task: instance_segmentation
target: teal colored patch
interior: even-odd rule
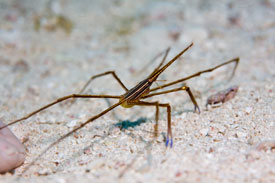
[[[116,123],[114,126],[118,127],[122,129],[127,129],[131,127],[134,128],[135,126],[139,126],[141,124],[146,122],[148,120],[145,118],[139,118],[138,120],[131,122],[133,121],[127,120],[126,120]]]

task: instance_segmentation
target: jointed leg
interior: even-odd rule
[[[127,87],[123,84],[119,77],[116,75],[115,71],[106,71],[108,72],[104,72],[90,77],[90,79],[89,79],[78,93],[79,94],[83,94],[85,90],[92,81],[97,78],[100,77],[111,74],[120,85],[126,92],[128,91]],[[72,105],[75,101],[75,100],[74,98],[72,101],[70,101]],[[106,99],[108,103],[108,99],[106,97]]]
[[[20,121],[25,120],[38,113],[56,104],[68,99],[73,98],[109,98],[118,99],[122,98],[120,96],[106,95],[91,95],[77,94],[73,94],[71,95],[65,96],[56,100],[55,101],[36,110],[21,118],[13,121],[2,127],[0,127],[0,131],[1,129],[16,123]]]
[[[114,77],[123,89],[127,92],[128,90],[127,88],[122,82],[116,74],[115,71],[108,71],[106,72],[92,76],[86,83],[79,92],[79,94],[83,93],[88,86],[91,82],[93,80],[99,77],[104,76],[110,74]]]
[[[239,58],[235,58],[233,59],[216,66],[212,68],[201,71],[184,78],[168,83],[151,89],[150,91],[154,91],[160,89],[176,84],[190,79],[196,77],[200,76],[201,74],[211,72],[223,66],[234,62],[235,64],[233,71],[230,77],[230,79],[234,76],[236,68],[237,68],[239,62]]]
[[[154,136],[157,137],[158,135],[158,128],[159,114],[159,104],[160,103],[156,102],[156,114],[155,115],[156,123],[154,127]]]
[[[198,105],[195,99],[195,98],[192,93],[190,89],[190,87],[189,87],[185,85],[185,86],[169,90],[160,92],[158,92],[146,95],[141,98],[144,98],[142,99],[147,98],[158,95],[166,94],[179,91],[185,90],[188,94],[191,100],[194,105],[194,111],[198,110],[199,114],[200,112],[200,110]],[[150,91],[151,93],[151,90]]]
[[[123,99],[118,102],[114,104],[100,113],[90,118],[80,125],[69,132],[60,137],[58,140],[52,143],[37,156],[30,164],[26,166],[24,170],[21,174],[22,175],[38,160],[50,149],[66,138],[70,136],[72,134],[79,130],[85,126],[90,123],[107,113],[118,106],[122,104],[125,100],[126,99]]]
[[[145,106],[156,106],[156,123],[155,130],[157,129],[158,129],[158,119],[159,111],[159,107],[166,107],[167,109],[167,121],[168,119],[167,127],[168,125],[167,130],[166,147],[168,147],[170,143],[170,146],[172,149],[173,143],[172,131],[171,126],[171,109],[170,104],[166,103],[153,102],[149,102],[139,101],[138,102],[132,103],[130,103],[134,105]],[[157,132],[155,131],[155,135]]]

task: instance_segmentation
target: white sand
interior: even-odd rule
[[[54,11],[63,13],[75,23],[72,32],[69,36],[61,30],[49,32],[42,28],[39,33],[33,30],[33,16],[42,14],[46,7],[45,2],[35,3],[29,0],[24,2],[18,1],[1,1],[0,6],[1,21],[0,26],[0,119],[6,123],[18,118],[59,97],[77,92],[91,75],[110,70],[115,70],[129,88],[145,78],[159,62],[152,63],[148,68],[143,69],[156,54],[171,46],[170,59],[193,41],[195,45],[180,60],[172,65],[160,78],[169,81],[175,80],[196,72],[213,66],[235,57],[240,57],[240,64],[232,81],[228,82],[232,67],[228,67],[187,82],[194,93],[201,108],[201,114],[193,113],[193,107],[187,95],[183,91],[152,99],[172,103],[172,123],[174,139],[174,149],[166,149],[163,138],[166,133],[166,114],[164,109],[161,110],[160,123],[160,136],[151,143],[155,109],[135,107],[131,109],[118,108],[112,113],[107,114],[63,141],[46,153],[23,176],[19,175],[33,159],[37,156],[51,143],[86,119],[100,112],[108,106],[105,100],[80,100],[71,107],[67,105],[58,105],[10,128],[21,139],[29,139],[25,144],[28,154],[24,165],[15,170],[15,174],[0,175],[0,182],[151,182],[275,182],[275,156],[274,152],[275,128],[275,98],[274,94],[275,64],[274,44],[275,40],[275,4],[273,0],[257,1],[204,1],[175,1],[171,2],[149,1],[80,1],[58,1],[52,4]],[[233,85],[239,85],[239,90],[236,97],[217,108],[206,110],[204,106],[208,96]],[[100,94],[122,94],[123,90],[119,86],[109,75],[92,83],[89,91]],[[112,125],[122,120],[135,120],[141,117],[148,117],[147,122],[139,126],[123,131]],[[268,142],[265,149],[257,144]],[[159,86],[164,81],[158,81]]]

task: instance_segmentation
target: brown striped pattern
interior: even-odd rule
[[[140,99],[141,95],[142,95],[147,92],[145,91],[150,89],[149,88],[152,84],[153,83],[148,81],[150,80],[146,79],[142,81],[133,88],[129,90],[125,95],[124,93],[124,99],[125,97],[126,101],[133,101],[139,99]]]

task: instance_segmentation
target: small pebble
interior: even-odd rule
[[[259,151],[263,151],[261,150],[266,151],[275,149],[275,141],[269,140],[271,141],[265,141],[261,142],[256,146],[256,150]]]
[[[236,94],[238,90],[238,86],[233,86],[225,90],[219,92],[215,94],[210,96],[207,100],[206,106],[216,104],[223,103],[235,97]]]
[[[252,108],[251,107],[247,107],[245,110],[246,114],[250,114],[252,110]]]
[[[206,136],[207,135],[209,130],[206,128],[205,129],[201,129],[200,132],[202,136]]]
[[[78,122],[78,120],[73,120],[69,122],[65,125],[68,127],[72,128],[77,126]]]
[[[0,130],[0,173],[4,173],[9,171],[19,166],[24,163],[25,157],[25,149],[24,147],[16,137],[8,128],[3,128],[5,129]],[[0,127],[5,125],[0,121]]]

